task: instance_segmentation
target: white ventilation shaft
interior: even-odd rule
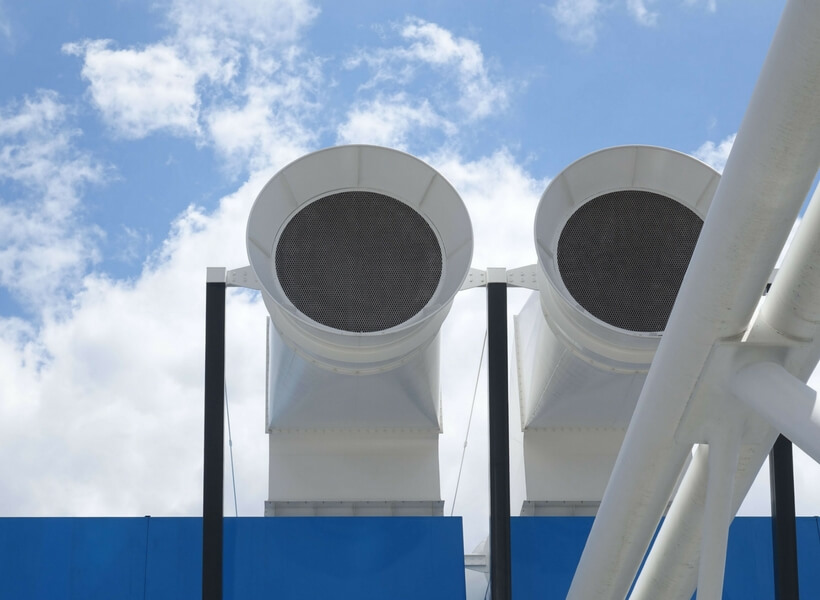
[[[310,154],[286,166],[269,181],[253,204],[246,232],[250,264],[261,285],[264,302],[270,314],[267,425],[270,436],[270,469],[268,514],[441,514],[437,442],[441,427],[439,392],[439,329],[469,269],[472,253],[472,231],[467,211],[453,187],[429,165],[407,154],[384,148],[358,145],[331,148]]]
[[[536,215],[535,234],[537,248],[539,293],[532,296],[515,320],[516,359],[524,445],[526,496],[523,514],[595,514],[649,367],[673,305],[720,177],[712,168],[687,155],[657,147],[627,146],[602,150],[573,163],[552,181],[542,196]]]

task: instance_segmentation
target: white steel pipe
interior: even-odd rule
[[[708,475],[708,445],[699,445],[678,490],[630,596],[630,600],[690,600],[696,588],[701,541],[703,530],[703,510],[706,500],[706,491]],[[736,514],[778,434],[774,429],[770,428],[756,444],[745,444],[741,446],[737,470],[734,477],[732,514]]]
[[[820,187],[818,187],[806,212],[770,291],[762,308],[761,315],[764,321],[781,334],[798,339],[807,339],[814,335],[820,319]]]
[[[816,461],[820,462],[820,405],[817,401],[817,392],[795,377],[782,366],[772,362],[763,362],[749,365],[737,373],[732,382],[732,391],[741,400],[763,417],[776,429],[788,438]]]
[[[760,317],[753,327],[749,340],[775,344],[778,336],[813,341],[792,347],[788,363],[798,388],[813,370],[820,356],[818,312],[820,308],[820,270],[815,266],[820,263],[820,191],[816,191],[763,307]],[[631,600],[690,600],[696,587],[699,550],[702,531],[702,511],[705,500],[707,470],[706,457],[709,448],[703,445],[696,452],[632,591]],[[735,480],[733,514],[737,511],[780,431],[771,425],[758,443],[743,445]],[[781,392],[762,394],[760,399],[764,404],[758,412],[778,411]],[[809,443],[819,443],[815,433]],[[744,384],[755,387],[748,378]]]
[[[786,7],[721,180],[675,306],[644,387],[569,592],[569,600],[625,598],[669,498],[691,442],[676,439],[676,431],[715,340],[740,336],[745,330],[820,163],[820,27],[820,3],[792,0]]]
[[[665,600],[690,599],[698,577],[699,549],[702,535],[703,509],[706,499],[709,447],[705,444],[697,447],[692,460],[683,478],[665,519],[630,596],[630,600],[655,600],[661,597]]]
[[[732,496],[734,484],[734,475],[738,465],[741,423],[737,422],[726,427],[726,435],[715,436],[709,443],[708,470],[706,497],[703,513],[703,528],[700,559],[698,571],[697,600],[720,600],[722,596],[729,527],[734,515],[732,508]]]

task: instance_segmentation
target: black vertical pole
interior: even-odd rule
[[[205,384],[204,413],[203,519],[202,572],[202,600],[222,600],[223,545],[224,397],[225,375],[225,297],[226,289],[224,269],[209,268],[206,287]]]
[[[510,600],[512,595],[511,584],[509,432],[508,401],[507,320],[507,300],[506,277],[504,269],[490,269],[487,287],[488,311],[488,348],[490,495],[490,598],[494,600]]]
[[[794,488],[792,443],[781,434],[774,445],[769,458],[773,547],[776,600],[798,600],[799,596]]]

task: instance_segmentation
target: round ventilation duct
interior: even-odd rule
[[[545,190],[536,212],[535,229],[538,263],[538,290],[515,318],[516,371],[520,402],[525,481],[524,515],[594,514],[601,500],[648,371],[684,277],[720,176],[710,167],[690,156],[658,147],[630,146],[601,150],[576,161],[557,176]]]
[[[341,370],[382,369],[397,364],[434,337],[468,271],[472,255],[472,230],[466,209],[454,188],[429,165],[404,153],[381,147],[356,145],[330,148],[305,156],[280,170],[261,191],[251,210],[247,231],[247,247],[251,265],[262,286],[263,298],[273,321],[283,338],[310,361]]]
[[[542,307],[548,320],[588,357],[594,360],[602,359],[610,367],[622,363],[649,363],[665,326],[695,247],[707,209],[720,177],[712,168],[687,155],[657,147],[627,146],[607,149],[589,155],[572,164],[553,180],[542,196],[536,215],[535,230],[538,257],[542,278],[541,293]]]

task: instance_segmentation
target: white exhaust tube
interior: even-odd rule
[[[405,153],[381,147],[357,145],[331,148],[312,153],[286,166],[269,181],[253,204],[247,227],[247,251],[273,325],[269,330],[267,429],[270,433],[270,474],[268,514],[441,514],[437,440],[441,428],[438,331],[469,270],[473,245],[472,230],[466,208],[453,187],[429,165]]]
[[[682,281],[720,177],[711,167],[685,154],[659,147],[623,146],[597,151],[571,164],[552,181],[541,198],[535,221],[539,289],[515,320],[517,370],[524,435],[526,497],[523,514],[595,514],[625,432]]]

